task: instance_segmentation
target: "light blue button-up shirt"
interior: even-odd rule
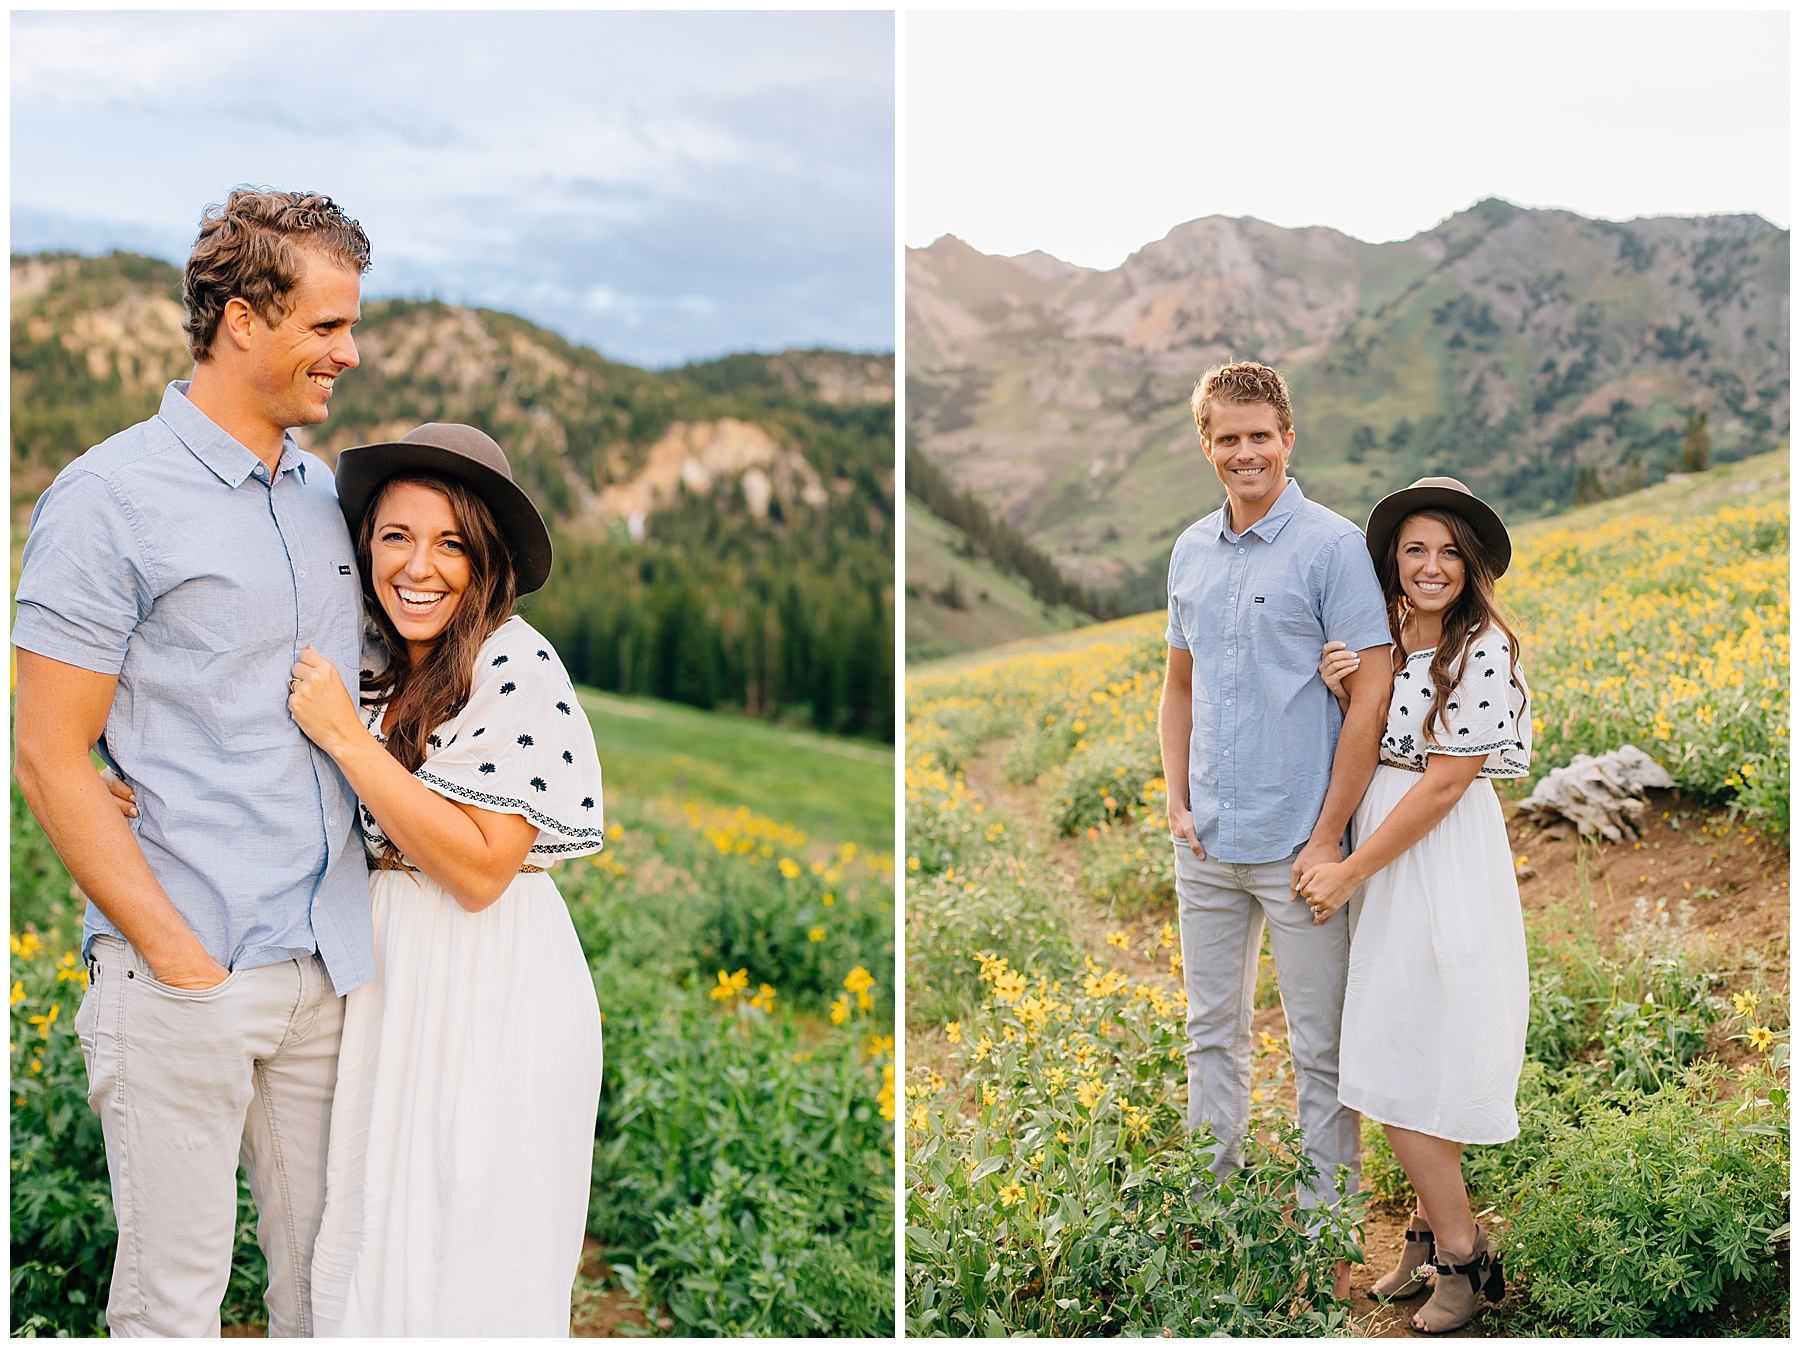
[[[1170,562],[1168,645],[1190,651],[1193,659],[1189,790],[1197,837],[1209,857],[1230,864],[1257,864],[1285,859],[1303,846],[1317,822],[1327,791],[1343,716],[1317,671],[1324,643],[1335,639],[1357,651],[1390,643],[1385,604],[1362,533],[1353,523],[1306,498],[1292,479],[1267,514],[1240,535],[1230,533],[1229,504],[1188,528],[1176,541]]]
[[[117,434],[68,465],[39,500],[23,555],[12,639],[19,648],[119,679],[100,749],[136,792],[140,815],[131,825],[152,871],[210,956],[232,971],[319,953],[339,994],[372,980],[376,968],[366,870],[352,790],[334,762],[303,734],[286,707],[291,666],[308,644],[353,677],[358,668],[362,602],[354,554],[328,467],[287,437],[272,483],[267,466],[196,408],[179,380],[168,387],[157,416]],[[117,929],[89,903],[82,946]]]

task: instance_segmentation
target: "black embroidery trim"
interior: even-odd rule
[[[484,727],[475,730],[472,735],[472,738],[477,737],[486,732]]]
[[[566,702],[559,701],[555,704],[557,709],[567,716],[572,714],[571,709]]]
[[[502,654],[495,657],[491,663],[491,667],[500,665],[507,662],[509,658],[506,654]]]
[[[516,685],[510,681],[502,684],[499,690],[500,695],[506,695],[510,694],[516,690]]]
[[[432,774],[422,768],[413,775],[440,793],[452,795],[477,805],[507,807],[505,812],[521,813],[540,827],[571,838],[603,839],[603,829],[566,825],[537,810],[524,800],[476,791]],[[534,844],[532,852],[571,850],[567,847],[541,846]]]
[[[517,738],[517,742],[520,746],[529,747],[534,744],[533,738],[528,734],[522,734]]]
[[[570,751],[565,750],[562,755],[563,761],[567,764],[573,764],[573,758]]]
[[[584,797],[581,804],[584,809],[591,809],[594,805],[594,801],[592,797]]]
[[[488,774],[492,773],[496,771],[496,765],[492,763],[482,763],[478,769],[481,773]]]
[[[530,785],[542,792],[547,790],[548,784],[540,777],[535,777],[530,780]]]
[[[536,653],[541,660],[550,661],[552,657],[550,655],[547,650],[539,649]]]

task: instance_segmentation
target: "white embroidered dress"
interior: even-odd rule
[[[472,914],[427,876],[411,870],[379,870],[369,875],[377,944],[377,979],[349,994],[327,1160],[327,1201],[314,1258],[313,1305],[317,1336],[566,1336],[586,1222],[602,1065],[601,1024],[593,982],[565,903],[548,873],[520,873],[495,904]],[[468,703],[430,737],[428,757],[414,775],[446,798],[528,819],[540,829],[526,864],[537,868],[600,849],[604,836],[600,769],[592,731],[556,652],[522,618],[512,617],[481,647]],[[378,855],[385,835],[366,808],[360,815],[372,857]],[[364,709],[374,734],[385,708]]]
[[[1521,906],[1501,806],[1488,778],[1525,776],[1529,770],[1531,734],[1529,696],[1522,673],[1512,671],[1510,642],[1492,627],[1467,645],[1441,723],[1428,747],[1421,727],[1435,695],[1428,672],[1434,650],[1414,652],[1396,677],[1376,773],[1352,819],[1353,837],[1367,839],[1418,781],[1429,753],[1484,756],[1480,773],[1448,815],[1428,835],[1371,878],[1351,912],[1352,945],[1342,1024],[1339,1095],[1342,1104],[1382,1123],[1464,1143],[1499,1143],[1517,1135],[1516,1090],[1524,1056],[1528,1006],[1528,978]]]

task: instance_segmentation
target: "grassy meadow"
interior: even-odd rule
[[[589,1232],[593,1253],[576,1288],[576,1329],[608,1324],[682,1335],[884,1335],[893,1332],[894,1064],[892,754],[886,747],[582,689],[606,773],[608,848],[554,868],[593,971],[605,1025],[607,1071],[597,1128]],[[115,1233],[98,1123],[85,1102],[85,1074],[72,1024],[86,977],[79,960],[80,898],[14,789],[11,820],[12,1280],[10,1330],[17,1335],[102,1334]],[[260,1324],[264,1273],[247,1194],[240,1193],[239,1243],[223,1319],[240,1330]]]
[[[1182,1130],[1184,998],[1155,716],[1164,665],[1163,615],[1151,614],[915,668],[908,682],[907,766],[907,1330],[914,1334],[1364,1335],[1380,1331],[1351,1305],[1306,1292],[1377,1226],[1399,1223],[1411,1197],[1377,1127],[1365,1130],[1365,1184],[1346,1221],[1308,1239],[1287,1205],[1300,1171],[1276,971],[1265,961],[1246,1170],[1218,1188],[1195,1183],[1213,1140]],[[1464,1171],[1478,1210],[1490,1207],[1516,1289],[1476,1333],[1786,1335],[1788,1005],[1785,937],[1754,949],[1693,921],[1702,900],[1735,912],[1787,898],[1719,895],[1738,886],[1712,870],[1670,893],[1646,884],[1628,918],[1604,934],[1596,921],[1604,850],[1583,842],[1567,896],[1527,904],[1532,1009],[1517,1140],[1467,1151]],[[1534,779],[1575,755],[1633,742],[1664,763],[1678,783],[1670,806],[1681,847],[1756,852],[1784,876],[1789,819],[1788,472],[1783,452],[1520,528],[1500,598],[1517,620],[1535,720]]]

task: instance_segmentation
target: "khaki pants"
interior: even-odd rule
[[[317,956],[234,972],[219,986],[202,991],[178,990],[155,981],[146,962],[124,941],[99,935],[90,947],[90,982],[76,1023],[89,1079],[89,1102],[101,1118],[119,1233],[107,1318],[113,1336],[217,1337],[234,1242],[238,1160],[243,1157],[258,1210],[258,1238],[270,1270],[267,1297],[270,1336],[311,1336],[310,1267],[324,1202],[325,1155],[344,1008]]]
[[[1186,842],[1176,841],[1176,883],[1187,1008],[1188,1127],[1193,1130],[1210,1121],[1223,1146],[1208,1169],[1222,1178],[1239,1167],[1241,1142],[1247,1128],[1251,1082],[1251,1023],[1262,931],[1267,921],[1294,1063],[1298,1111],[1305,1153],[1320,1169],[1318,1189],[1298,1195],[1302,1207],[1335,1202],[1339,1165],[1349,1169],[1346,1193],[1357,1190],[1360,1172],[1360,1117],[1338,1102],[1339,1045],[1353,911],[1360,906],[1360,893],[1322,925],[1315,926],[1306,903],[1291,898],[1291,860],[1243,866],[1196,858]]]

